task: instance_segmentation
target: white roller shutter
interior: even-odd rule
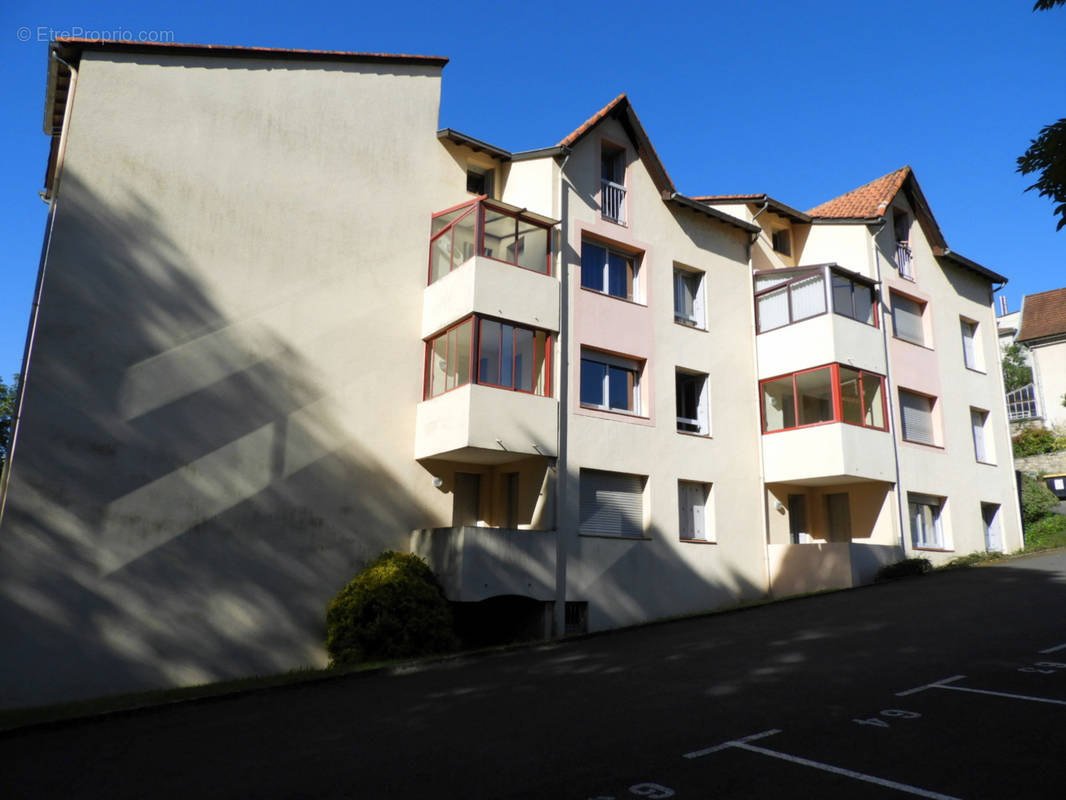
[[[892,298],[893,324],[895,336],[920,345],[924,345],[924,337],[922,317],[923,309],[921,304],[908,298],[893,293]]]
[[[583,533],[626,536],[641,536],[643,532],[643,497],[644,477],[619,473],[581,469],[580,474],[580,519],[579,530]]]
[[[902,426],[902,435],[905,440],[931,445],[936,445],[932,414],[933,401],[928,397],[901,390],[899,394]]]

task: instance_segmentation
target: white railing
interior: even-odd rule
[[[912,257],[912,252],[907,242],[897,242],[896,255],[896,263],[900,276],[904,278],[913,279],[913,272],[911,267]]]
[[[602,191],[601,208],[603,217],[612,221],[624,224],[625,220],[624,216],[626,187],[606,179],[602,179]]]
[[[1034,384],[1029,384],[1006,394],[1009,421],[1013,421],[1037,418],[1039,416],[1038,412]]]

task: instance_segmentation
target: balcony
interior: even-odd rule
[[[537,455],[556,456],[558,428],[558,402],[552,397],[470,383],[466,383],[420,403],[416,409],[415,459],[437,458],[472,463],[497,464]]]
[[[880,566],[900,559],[904,555],[898,546],[868,544],[852,542],[825,542],[800,544],[768,544],[768,554],[772,595],[779,597],[832,589],[846,588],[872,582]]]
[[[775,432],[762,436],[765,478],[765,483],[782,483],[817,486],[868,480],[895,483],[895,466],[892,436],[888,432],[847,423],[831,422]]]
[[[833,362],[847,364],[883,374],[886,370],[883,339],[878,317],[876,283],[833,264],[810,267],[763,271],[755,275],[758,362],[760,378],[775,376],[816,365]]]
[[[411,551],[425,558],[440,580],[448,600],[463,602],[475,602],[502,595],[519,595],[542,601],[555,600],[556,531],[539,531],[467,526],[415,530],[411,537]]]
[[[618,183],[607,179],[601,179],[601,214],[605,219],[625,225],[625,207],[626,187]]]

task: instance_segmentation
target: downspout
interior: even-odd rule
[[[46,266],[50,252],[57,208],[58,194],[66,148],[72,108],[78,77],[77,67],[62,59],[53,48],[50,56],[68,68],[71,73],[53,176],[48,216],[39,264],[22,360],[19,373],[14,413],[10,428],[11,432],[7,459],[0,474],[0,524],[3,519],[8,489],[22,413],[31,354],[35,340]]]
[[[566,444],[568,425],[569,372],[569,350],[570,345],[569,326],[569,272],[565,255],[569,230],[568,219],[568,196],[564,170],[570,156],[570,151],[566,150],[563,160],[558,164],[559,178],[559,188],[557,216],[561,221],[559,228],[558,267],[557,271],[560,283],[560,307],[558,349],[559,398],[557,408],[557,433],[555,489],[555,501],[553,505],[553,528],[556,536],[555,595],[552,632],[554,638],[562,638],[566,631],[567,544],[559,524],[566,501],[568,480],[568,458]]]
[[[886,306],[881,268],[881,261],[877,243],[877,239],[887,224],[887,218],[882,217],[880,226],[872,233],[871,241],[873,264],[875,276],[882,290],[880,300],[882,341],[886,372],[885,379],[886,403],[889,431],[892,437],[899,526],[899,537],[902,555],[906,557],[907,516],[905,512],[899,453],[899,443],[895,423],[894,402],[895,392],[890,367]]]
[[[760,515],[763,527],[764,545],[764,558],[766,582],[766,596],[770,597],[772,590],[772,579],[769,549],[770,542],[768,502],[769,498],[766,486],[761,413],[761,400],[759,393],[758,331],[756,321],[754,291],[754,271],[752,265],[752,249],[759,236],[759,232],[753,232],[747,242],[746,253],[749,270],[749,283],[751,290],[749,306],[750,328],[754,333],[751,342],[753,363],[755,367],[756,389],[755,404],[760,410],[757,431],[759,439],[759,447],[757,448],[759,477],[761,490]],[[760,215],[766,211],[769,205],[769,197],[767,197],[762,206],[752,217],[753,225]]]

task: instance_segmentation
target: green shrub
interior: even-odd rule
[[[882,581],[923,574],[932,571],[931,562],[925,558],[909,558],[901,561],[883,565],[878,571],[875,577],[875,581]]]
[[[1066,438],[1061,431],[1053,429],[1034,426],[1028,426],[1012,437],[1013,452],[1015,457],[1022,457],[1055,452],[1066,449]]]
[[[955,558],[938,567],[937,570],[950,570],[970,567],[982,563],[1000,558],[1003,554],[996,552],[975,551],[968,554],[961,556]]]
[[[361,572],[332,599],[326,611],[326,648],[333,666],[351,665],[360,662],[414,657],[450,651],[458,647],[450,607],[433,573],[425,562],[415,555],[386,551]]]
[[[1025,534],[1026,549],[1041,549],[1066,546],[1066,516],[1056,514],[1052,514],[1041,519],[1026,527]]]
[[[1023,475],[1021,499],[1023,523],[1025,528],[1050,514],[1052,509],[1059,503],[1058,499],[1045,484],[1042,480]]]

